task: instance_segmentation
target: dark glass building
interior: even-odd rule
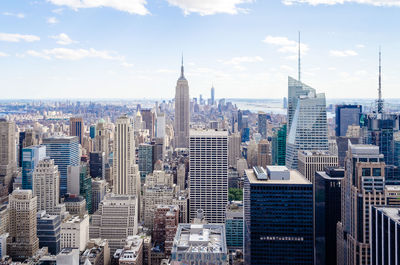
[[[285,165],[286,157],[286,145],[287,129],[287,125],[283,124],[280,128],[275,131],[273,136],[272,137],[272,164],[275,165]]]
[[[48,251],[53,255],[57,255],[60,251],[60,240],[61,220],[59,215],[49,215],[44,211],[39,211],[37,214],[37,236],[39,240],[39,248],[48,247]]]
[[[315,240],[316,264],[325,265],[337,265],[336,250],[336,225],[341,219],[341,184],[344,177],[344,168],[326,168],[324,172],[315,172],[315,187],[314,200],[315,218],[314,222],[315,228]]]
[[[90,172],[90,176],[93,178],[98,178],[105,179],[105,153],[100,151],[98,152],[90,152],[89,161]]]
[[[258,133],[260,133],[262,137],[262,139],[267,139],[267,124],[268,116],[267,114],[263,112],[259,112],[258,115]]]
[[[289,171],[285,166],[267,166],[266,172],[263,168],[258,167],[254,167],[253,170],[245,170],[246,175],[244,186],[244,253],[246,265],[263,264],[313,264],[314,260],[313,231],[313,188],[311,183],[297,171]]]
[[[362,106],[360,105],[337,105],[336,108],[336,124],[335,129],[336,135],[337,137],[342,136],[346,136],[346,133],[349,125],[360,125],[360,117],[362,110]]]

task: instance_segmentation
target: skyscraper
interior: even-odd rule
[[[327,151],[315,151],[303,150],[298,152],[298,171],[309,180],[313,185],[315,182],[315,173],[318,171],[324,171],[326,167],[338,167],[338,159],[337,155],[332,154]]]
[[[79,142],[82,146],[83,140],[84,132],[84,125],[83,118],[81,117],[71,117],[69,127],[70,125],[70,136],[76,136],[79,138]]]
[[[0,135],[3,137],[0,137],[0,180],[3,180],[5,185],[9,184],[11,180],[13,172],[16,170],[17,163],[16,158],[16,140],[15,123],[11,121],[7,121],[6,119],[0,118]]]
[[[307,86],[300,82],[289,77],[289,92],[288,125],[289,133],[287,138],[286,157],[286,166],[291,169],[297,169],[298,155],[298,150],[318,150],[322,151],[329,150],[325,95],[324,93],[316,94],[315,90]]]
[[[190,221],[195,218],[199,209],[203,209],[205,219],[211,223],[224,223],[225,217],[226,205],[228,201],[228,135],[227,131],[214,131],[210,130],[198,131],[192,130],[190,133],[189,162],[189,190],[190,188],[189,197]]]
[[[64,196],[67,191],[67,176],[68,178],[67,170],[68,166],[78,166],[80,161],[79,152],[79,141],[78,137],[74,136],[56,136],[52,137],[43,139],[43,143],[46,147],[46,153],[50,158],[54,160],[55,165],[57,165],[60,173],[60,196]]]
[[[144,143],[139,145],[138,152],[138,161],[140,174],[143,180],[145,178],[147,174],[151,173],[153,170],[153,156],[154,146],[150,144]]]
[[[270,143],[268,140],[264,139],[263,139],[258,143],[257,154],[257,165],[259,166],[266,167],[267,165],[271,165],[272,161],[271,162]]]
[[[260,133],[262,138],[263,139],[267,139],[267,114],[263,112],[258,112],[258,133]]]
[[[313,231],[313,185],[303,176],[299,172],[294,170],[290,171],[284,166],[268,166],[266,171],[260,167],[255,167],[251,170],[245,170],[246,174],[244,186],[244,248],[245,264],[251,265],[258,264],[313,264],[314,258]]]
[[[105,154],[103,151],[98,151],[96,152],[90,152],[89,156],[90,176],[93,178],[98,178],[105,179],[105,165],[106,161]]]
[[[211,105],[214,105],[215,103],[215,90],[214,86],[212,86],[211,91],[211,95],[210,99],[211,101]]]
[[[174,130],[175,136],[175,148],[189,148],[189,134],[190,112],[190,106],[189,89],[188,82],[185,77],[184,74],[183,58],[182,56],[181,75],[179,79],[178,78],[175,94],[175,126]]]
[[[153,109],[142,109],[141,112],[142,117],[143,121],[145,124],[145,129],[149,130],[150,140],[154,138],[155,137],[156,129],[155,131],[156,123],[156,115]]]
[[[31,146],[29,147],[23,148],[21,152],[22,154],[22,165],[21,163],[22,171],[22,189],[32,189],[33,180],[32,176],[35,168],[38,164],[40,160],[44,158],[46,155],[46,147],[44,146]]]
[[[287,124],[282,124],[277,130],[276,129],[272,138],[272,152],[271,150],[272,158],[272,164],[277,165],[285,165],[286,161],[286,146],[287,128]]]
[[[105,158],[108,159],[110,152],[109,144],[110,134],[108,130],[107,129],[104,119],[100,119],[97,124],[96,127],[96,132],[94,140],[94,151],[100,152],[104,152],[105,154]]]
[[[116,123],[114,145],[113,161],[113,165],[114,183],[113,192],[117,194],[128,194],[128,190],[129,182],[128,184],[129,177],[131,170],[135,163],[135,148],[134,137],[133,122],[127,115],[123,115],[117,119]]]
[[[346,136],[347,130],[349,125],[360,125],[360,118],[362,110],[362,106],[360,105],[337,105],[336,108],[336,115],[335,117],[336,121],[335,128],[335,132],[337,137],[342,136]]]
[[[38,211],[37,216],[37,234],[39,241],[39,248],[48,247],[49,253],[56,255],[61,251],[60,238],[61,220],[60,215],[50,215],[45,212],[47,211]]]
[[[37,221],[36,217],[37,203],[37,198],[32,196],[32,190],[22,190],[16,189],[9,197],[9,235],[7,247],[8,255],[12,257],[13,261],[22,261],[33,256],[39,248],[39,241],[37,235]]]

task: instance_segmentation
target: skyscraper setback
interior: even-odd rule
[[[181,75],[177,82],[176,90],[175,95],[175,126],[174,130],[175,134],[175,148],[189,148],[189,134],[190,112],[190,106],[189,89],[188,82],[184,75],[183,57],[182,56]]]

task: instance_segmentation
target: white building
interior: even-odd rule
[[[80,174],[81,166],[79,165],[75,166],[68,166],[67,171],[67,192],[71,194],[74,194],[79,195],[80,193]]]
[[[156,138],[164,138],[165,136],[165,122],[166,122],[165,118],[165,114],[164,113],[160,113],[157,115],[156,122]]]
[[[74,264],[78,265],[79,263],[79,250],[77,249],[68,248],[64,249],[57,255],[56,260],[56,264],[59,265],[70,265]]]
[[[6,233],[0,235],[0,259],[5,258],[3,257],[7,255],[7,239],[9,235],[10,234]]]
[[[102,201],[106,193],[106,189],[107,183],[104,179],[96,178],[97,179],[92,179],[92,210],[93,214],[96,210],[97,211],[99,203]]]
[[[192,130],[190,133],[189,159],[189,201],[190,221],[197,216],[197,210],[201,209],[204,211],[205,219],[210,223],[224,223],[225,219],[225,211],[228,200],[228,131],[205,130],[197,131]]]
[[[76,215],[71,217],[63,222],[61,225],[60,238],[61,236],[61,249],[66,248],[76,248],[80,251],[84,251],[86,247],[86,243],[88,242],[89,238],[89,215],[85,215],[82,217]]]

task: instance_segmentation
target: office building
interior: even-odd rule
[[[153,228],[152,239],[155,244],[164,246],[164,251],[166,255],[170,255],[173,244],[174,239],[177,229],[179,221],[179,207],[175,205],[158,205],[155,211],[154,217]]]
[[[79,249],[69,248],[65,248],[57,255],[56,260],[56,264],[59,265],[64,265],[79,264],[79,253],[80,253]]]
[[[97,211],[99,203],[102,201],[106,193],[106,188],[107,184],[105,180],[106,179],[101,179],[95,178],[97,179],[92,179],[92,205],[90,214],[92,214]]]
[[[318,151],[302,150],[298,152],[298,171],[310,181],[310,182],[314,184],[315,174],[318,171],[324,171],[326,167],[338,167],[338,159],[337,155],[333,155],[328,151]]]
[[[80,264],[85,264],[86,261],[91,262],[86,264],[96,265],[109,265],[110,263],[110,251],[107,240],[99,239],[90,239],[87,244],[86,250],[80,255]]]
[[[93,178],[98,178],[105,179],[105,167],[106,159],[105,154],[103,151],[99,151],[97,152],[90,152],[89,156],[90,176]]]
[[[21,163],[22,171],[22,189],[32,189],[33,185],[33,173],[35,168],[38,164],[40,160],[44,158],[46,155],[46,147],[44,146],[31,146],[29,147],[24,148],[21,150],[22,158]]]
[[[189,197],[190,221],[195,218],[199,209],[204,210],[205,219],[211,223],[225,223],[225,207],[228,201],[228,135],[227,131],[213,131],[209,130],[197,131],[192,130],[190,134],[189,159]]]
[[[114,264],[125,265],[142,265],[144,260],[144,254],[143,256],[144,248],[144,239],[139,236],[128,236],[125,243],[123,248],[117,249],[114,253],[112,259],[112,265]]]
[[[9,230],[9,212],[8,205],[4,204],[0,205],[0,235],[7,233]]]
[[[378,206],[386,204],[384,188],[385,184],[385,164],[383,155],[379,151],[379,147],[372,145],[355,145],[349,144],[349,148],[346,159],[345,176],[342,183],[341,192],[342,211],[341,216],[341,220],[337,225],[337,264],[371,264],[370,237],[370,227],[371,206]]]
[[[17,166],[16,153],[16,132],[15,123],[11,121],[7,121],[5,118],[0,118],[0,135],[2,136],[0,139],[0,179],[7,187],[12,179],[12,175],[15,171]]]
[[[114,145],[113,160],[113,171],[114,179],[113,192],[117,194],[128,194],[131,170],[135,162],[135,147],[134,138],[133,121],[127,116],[125,115],[118,118],[116,122]]]
[[[97,152],[104,152],[105,156],[105,159],[108,159],[111,151],[110,148],[110,133],[108,129],[107,130],[107,125],[104,119],[100,119],[97,124],[96,127],[96,132],[94,140],[94,151]]]
[[[90,238],[100,238],[108,240],[111,253],[114,253],[116,249],[123,248],[126,238],[137,234],[138,228],[138,201],[135,196],[127,195],[119,195],[110,193],[105,196],[98,209],[92,216],[92,220],[90,226]]]
[[[56,255],[60,252],[61,248],[61,240],[60,236],[61,228],[61,220],[60,215],[50,215],[45,212],[47,211],[38,211],[37,216],[37,236],[39,240],[39,248],[47,247],[50,254]]]
[[[80,216],[75,215],[62,222],[60,235],[61,241],[61,249],[68,248],[75,248],[81,251],[85,250],[87,243],[89,239],[89,215]]]
[[[267,123],[268,115],[266,113],[262,112],[258,112],[258,133],[260,133],[262,138],[263,139],[267,139]]]
[[[265,167],[272,164],[271,158],[270,147],[270,143],[268,140],[264,139],[261,139],[257,146],[257,166]]]
[[[370,265],[400,264],[400,250],[399,246],[400,234],[400,210],[398,206],[372,206],[371,213],[371,261]]]
[[[344,168],[327,168],[323,171],[319,171],[315,173],[314,211],[315,211],[314,217],[315,235],[315,248],[316,264],[337,265],[336,252],[337,243],[336,240],[336,225],[341,219],[341,185],[344,175]]]
[[[89,131],[89,135],[91,139],[94,139],[96,135],[96,125],[92,124],[91,126],[90,124]]]
[[[189,148],[189,134],[190,112],[190,106],[189,89],[188,82],[184,75],[183,57],[182,59],[181,75],[177,82],[175,93],[175,114],[174,118],[175,122],[174,131],[175,134],[174,139],[174,144],[175,148]]]
[[[342,137],[336,137],[336,140],[338,152],[338,164],[340,167],[344,167],[345,163],[346,154],[348,149],[349,142],[352,144],[362,144],[362,139],[359,137],[354,137],[346,136]]]
[[[400,186],[396,185],[385,185],[385,193],[386,203],[387,205],[400,207]]]
[[[12,257],[13,261],[22,261],[33,256],[39,248],[39,241],[37,235],[37,221],[36,217],[37,207],[37,198],[33,197],[32,190],[21,190],[17,189],[12,192],[9,197],[9,237],[7,243],[7,252],[10,257]]]
[[[151,140],[155,137],[156,129],[155,131],[156,123],[156,115],[153,109],[142,109],[141,111],[141,115],[144,123],[145,129],[147,129],[149,132],[150,140]]]
[[[233,133],[229,136],[228,141],[228,163],[229,167],[235,167],[236,169],[237,161],[241,156],[241,152],[240,148],[241,142],[241,137],[240,133]]]
[[[164,138],[165,136],[165,130],[166,122],[166,118],[164,113],[160,113],[157,115],[156,122],[156,130],[155,137],[158,138]]]
[[[89,212],[92,212],[91,208],[92,206],[92,180],[89,174],[88,164],[82,161],[79,166],[68,166],[68,193],[75,195],[81,195],[86,201],[86,207]]]
[[[360,126],[360,116],[362,112],[362,106],[360,105],[337,105],[336,108],[336,113],[335,117],[336,121],[335,126],[335,132],[337,137],[343,136],[347,136],[346,135],[348,129],[348,126],[353,125]]]
[[[243,207],[243,203],[240,201],[234,201],[227,204],[225,225],[226,233],[226,241],[228,250],[232,251],[240,249],[243,250],[243,220],[244,216]]]
[[[211,89],[210,101],[211,105],[214,105],[215,103],[215,89],[213,85]]]
[[[140,174],[142,179],[143,179],[147,176],[146,175],[152,172],[153,172],[153,145],[145,143],[139,145],[138,152],[138,162]]]
[[[78,137],[74,136],[56,136],[52,137],[43,139],[43,143],[46,147],[46,152],[47,156],[54,160],[55,165],[57,165],[60,173],[60,196],[64,196],[67,191],[67,170],[68,166],[78,166],[80,161],[79,154],[79,141]]]
[[[317,94],[315,90],[289,77],[289,97],[288,120],[288,132],[286,151],[286,166],[290,169],[297,169],[298,163],[298,151],[305,150],[316,150],[325,151],[329,150],[328,139],[327,117],[326,110],[326,102],[324,93]]]
[[[83,117],[71,117],[69,121],[70,136],[77,136],[79,140],[79,142],[82,146],[83,141],[83,137],[85,132],[84,127]]]
[[[266,170],[260,167],[256,167],[251,170],[246,170],[246,174],[244,186],[244,246],[245,264],[313,264],[314,260],[313,227],[313,186],[306,178],[297,171],[289,170],[284,166],[268,166]]]
[[[3,233],[5,234],[0,234],[0,260],[1,260],[6,257],[7,253],[7,239],[9,235],[8,233]]]
[[[271,152],[272,158],[272,163],[273,165],[277,165],[284,166],[286,162],[286,144],[287,130],[287,126],[285,123],[275,130],[272,139],[272,148]]]
[[[82,196],[74,194],[67,194],[65,195],[63,203],[65,204],[66,210],[67,212],[68,210],[69,214],[74,215],[84,216],[87,212],[86,200]]]
[[[195,265],[206,264],[213,264],[228,265],[228,253],[226,245],[225,229],[224,224],[199,224],[179,224],[175,237],[171,253],[171,265],[178,265],[191,264]]]

